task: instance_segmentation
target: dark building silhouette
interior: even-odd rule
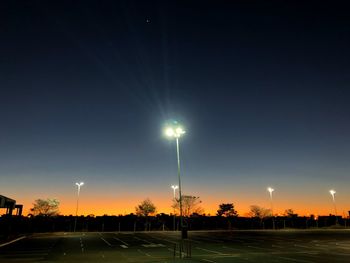
[[[16,209],[16,215],[20,216],[22,215],[23,205],[17,204],[16,206],[16,200],[12,199],[2,195],[0,195],[0,208],[5,208],[6,210],[6,215],[12,215],[14,209]]]

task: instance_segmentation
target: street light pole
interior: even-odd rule
[[[176,194],[175,192],[177,188],[178,190],[178,186],[176,185],[172,185],[171,187],[173,190],[173,200],[175,205],[176,199]],[[175,232],[176,228],[176,216],[175,211],[175,207],[174,205],[173,214],[174,212],[173,223],[173,229]]]
[[[179,195],[180,215],[180,227],[182,232],[181,237],[182,239],[187,237],[187,233],[188,232],[184,233],[183,228],[183,223],[182,194],[182,188],[180,172],[180,160],[179,139],[184,133],[185,135],[185,130],[181,127],[179,126],[177,122],[174,122],[171,126],[166,128],[165,133],[168,137],[177,139],[176,140],[177,162],[177,168],[179,187]]]
[[[275,225],[273,211],[273,203],[272,194],[274,190],[273,188],[269,187],[267,189],[270,195],[271,212],[272,218],[273,229],[275,229]]]
[[[77,199],[76,208],[75,219],[74,228],[74,232],[76,232],[77,218],[78,212],[79,200],[80,192],[80,188],[83,184],[84,186],[84,182],[79,182],[81,183],[76,183],[77,187],[78,187],[77,190]]]
[[[332,189],[332,190],[329,191],[332,197],[334,208],[336,220],[336,224],[338,224],[337,211],[336,207],[335,198],[336,191]]]
[[[182,200],[182,191],[181,184],[180,169],[180,165],[179,148],[179,138],[177,137],[176,136],[177,153],[177,158],[178,172],[179,190],[179,194],[180,212],[180,221],[181,231],[183,228],[183,217]]]

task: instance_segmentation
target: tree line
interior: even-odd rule
[[[49,198],[35,200],[29,216],[4,216],[0,217],[0,240],[16,236],[16,235],[29,233],[59,231],[74,232],[76,223],[76,231],[151,231],[180,230],[179,204],[179,200],[175,199],[172,205],[174,214],[157,213],[157,209],[154,203],[148,197],[135,206],[135,213],[131,213],[126,215],[110,216],[106,215],[102,216],[96,216],[92,215],[84,216],[65,216],[59,215],[59,201],[56,199]],[[203,213],[202,203],[199,197],[187,195],[183,195],[183,214],[184,226],[190,230],[223,230],[246,229],[275,229],[298,228],[302,229],[311,228],[318,228],[334,226],[339,227],[346,227],[350,224],[349,219],[333,216],[325,216],[321,217],[309,216],[299,216],[291,209],[287,209],[283,216],[272,216],[271,210],[255,205],[251,205],[249,216],[239,216],[233,203],[223,203],[219,204],[216,214],[211,216]]]
[[[47,216],[45,217],[55,216],[59,215],[59,208],[60,202],[56,199],[50,198],[45,199],[38,199],[34,201],[33,206],[30,210],[32,216]],[[190,195],[182,195],[182,215],[185,217],[189,217],[193,215],[204,215],[204,210],[201,205],[202,202],[199,197]],[[156,206],[148,197],[135,207],[135,215],[140,216],[147,217],[157,215],[157,210]],[[249,213],[248,212],[249,217],[263,219],[273,217],[271,210],[257,205],[251,205]],[[218,207],[216,214],[217,216],[228,217],[238,217],[238,213],[235,209],[234,203],[221,203]],[[175,215],[180,215],[180,199],[178,198],[173,199],[172,207]],[[283,216],[292,217],[298,217],[298,214],[294,213],[294,209],[286,209]]]

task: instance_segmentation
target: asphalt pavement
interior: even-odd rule
[[[181,241],[179,232],[166,231],[162,232],[136,232],[70,233],[57,233],[37,234],[23,238],[17,241],[4,246],[0,246],[0,262],[82,262],[181,262],[210,262],[215,263],[238,262],[300,262],[304,263],[319,262],[350,262],[350,230],[340,230],[292,230],[262,231],[203,231],[189,232],[189,239]]]

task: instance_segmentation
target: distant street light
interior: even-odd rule
[[[332,189],[332,190],[329,191],[330,195],[331,194],[334,206],[335,215],[336,219],[336,224],[338,224],[337,213],[336,205],[335,201],[335,197],[336,191]]]
[[[176,185],[172,185],[171,187],[173,190],[173,197],[175,201],[176,196],[176,192],[175,194],[176,189],[178,189],[178,186]]]
[[[80,192],[80,188],[83,184],[84,186],[84,182],[77,183],[76,181],[75,185],[76,184],[78,188],[77,189],[77,201],[76,208],[75,219],[74,228],[74,232],[76,232],[77,217],[78,213],[79,200]]]
[[[177,122],[173,122],[171,126],[166,127],[165,132],[166,136],[170,138],[174,138],[176,139],[177,159],[178,172],[179,190],[179,194],[180,214],[180,224],[181,230],[183,230],[183,218],[182,203],[182,198],[180,170],[180,163],[179,144],[179,140],[182,135],[185,134],[185,130],[180,126],[179,126]],[[184,230],[182,233],[181,238],[184,238],[184,235],[188,235],[186,234],[188,233],[184,234]]]
[[[178,190],[178,186],[176,185],[172,185],[171,187],[173,190],[173,196],[174,206],[176,202],[176,194],[175,192],[177,188]],[[175,206],[172,208],[174,208],[173,211],[174,215],[173,222],[173,229],[175,232],[176,228],[176,219],[175,210]]]
[[[272,194],[274,190],[273,188],[269,187],[267,189],[269,193],[270,197],[271,211],[272,219],[273,229],[275,229],[275,225],[273,211],[273,200],[272,196],[273,196]]]

